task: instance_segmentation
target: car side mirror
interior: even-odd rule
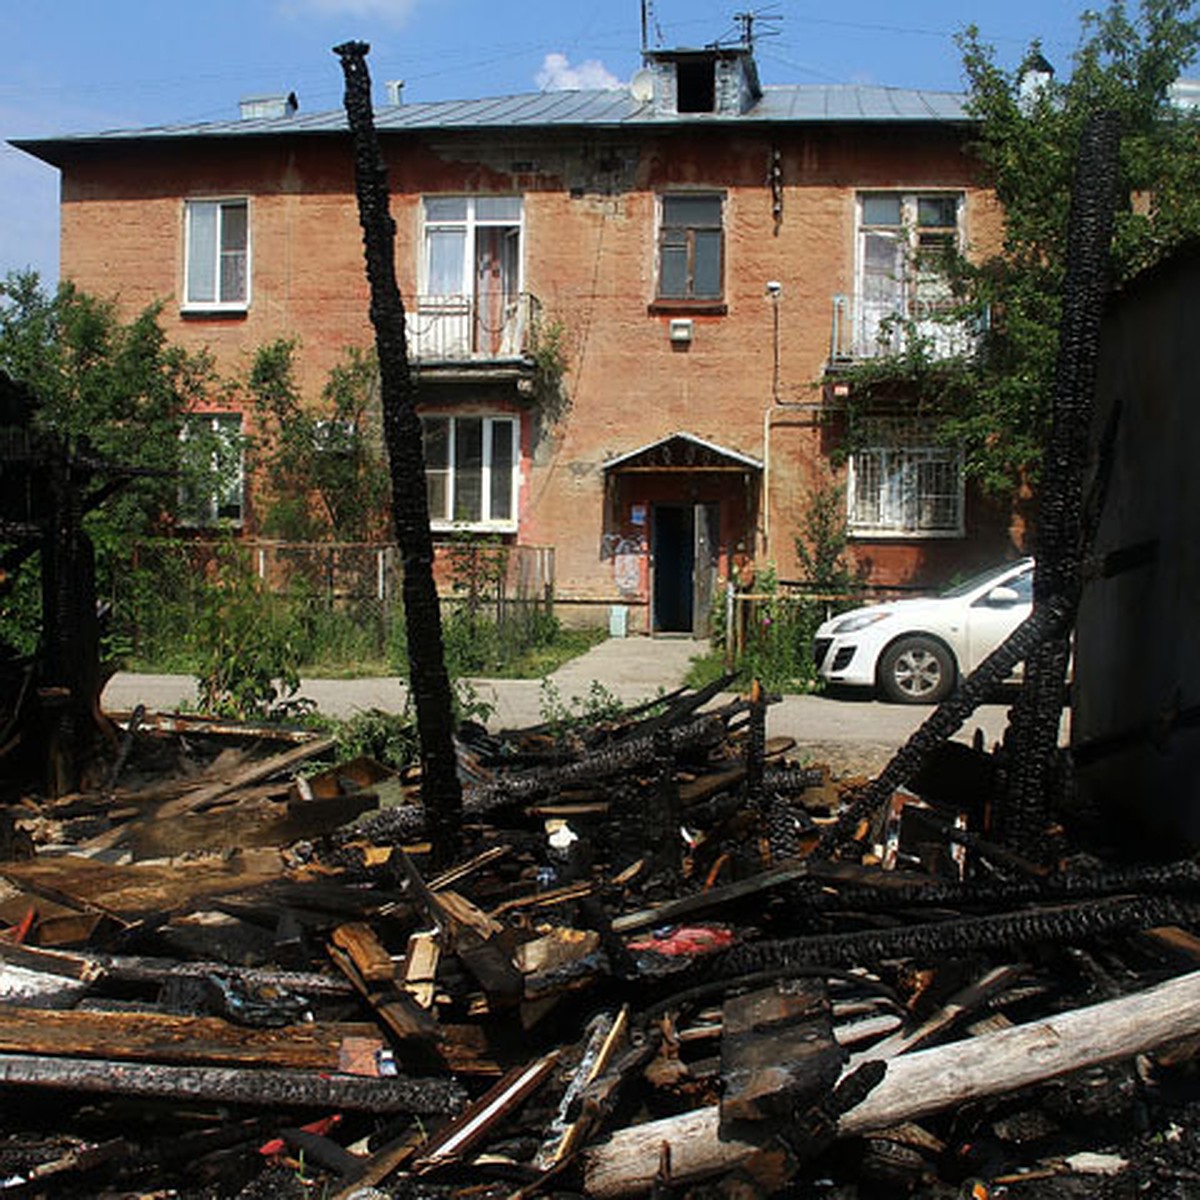
[[[1001,585],[990,590],[986,596],[985,601],[989,606],[1006,607],[1014,605],[1020,602],[1020,596],[1017,591],[1009,587]]]

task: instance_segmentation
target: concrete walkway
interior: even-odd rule
[[[707,642],[684,638],[630,638],[609,638],[548,676],[549,688],[540,680],[470,680],[479,699],[496,710],[489,724],[496,728],[515,728],[539,723],[551,716],[550,707],[563,706],[577,712],[590,695],[594,680],[603,690],[602,696],[614,696],[625,705],[636,704],[682,685],[692,659],[707,651]],[[298,695],[314,701],[323,714],[344,718],[362,710],[400,711],[407,697],[404,682],[397,676],[347,679],[303,679]],[[173,711],[196,703],[196,683],[190,676],[119,673],[109,682],[101,701],[108,710],[123,711],[143,702],[150,711]]]
[[[628,706],[677,688],[683,681],[692,658],[707,651],[707,643],[686,638],[643,637],[609,638],[549,676],[550,690],[539,680],[472,680],[478,698],[494,710],[488,724],[492,729],[519,728],[540,723],[555,715],[557,705],[578,712],[589,696],[593,682]],[[768,710],[768,735],[795,737],[799,752],[817,761],[835,762],[843,772],[870,773],[881,768],[932,710],[926,707],[885,704],[868,697],[853,698],[797,695],[787,696]],[[393,678],[305,679],[298,695],[313,700],[322,713],[344,718],[363,710],[401,711],[406,700],[403,681]],[[154,711],[174,711],[195,701],[195,682],[189,676],[118,673],[110,682],[102,698],[106,709],[124,711],[141,702]],[[957,737],[968,741],[979,728],[989,747],[1001,738],[1007,721],[1007,705],[993,704],[980,707]]]

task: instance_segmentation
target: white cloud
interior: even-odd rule
[[[538,87],[546,91],[592,89],[613,89],[621,86],[621,81],[615,76],[598,60],[588,60],[576,66],[571,65],[566,55],[555,52],[546,54],[542,66],[535,77]]]
[[[325,18],[338,18],[347,17],[363,19],[378,19],[397,25],[404,24],[415,8],[419,0],[283,0],[281,8],[290,15],[313,14]]]

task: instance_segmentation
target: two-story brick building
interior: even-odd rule
[[[774,563],[783,578],[798,575],[794,539],[813,491],[834,470],[845,481],[854,546],[877,582],[926,582],[1008,552],[1007,514],[986,511],[965,486],[960,460],[903,401],[861,423],[848,453],[841,454],[839,367],[895,345],[907,321],[950,350],[960,333],[930,320],[944,300],[943,284],[928,260],[947,245],[994,247],[1001,220],[965,149],[970,128],[957,95],[856,86],[761,87],[750,50],[654,51],[627,88],[447,102],[379,105],[375,117],[389,168],[398,266],[425,430],[434,529],[474,530],[556,550],[556,594],[565,608],[603,620],[612,603],[630,605],[632,630],[701,629],[714,588],[736,562]],[[16,142],[61,170],[62,272],[87,291],[118,297],[128,313],[167,297],[162,320],[173,341],[210,348],[226,370],[243,368],[252,349],[280,336],[299,338],[301,383],[313,397],[345,347],[372,341],[345,114],[302,114],[291,97],[245,105],[240,120]],[[558,415],[542,410],[534,338],[555,330],[566,350],[569,409]],[[252,491],[212,506],[253,528]],[[214,421],[236,428],[241,413],[214,413]]]

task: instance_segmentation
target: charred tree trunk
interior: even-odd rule
[[[396,279],[394,256],[394,222],[390,216],[385,167],[374,125],[365,43],[349,42],[336,47],[346,81],[345,104],[354,146],[356,190],[371,297],[370,313],[378,350],[384,430],[390,465],[393,519],[403,565],[403,593],[411,687],[416,706],[422,775],[422,797],[435,863],[445,865],[455,857],[459,848],[462,801],[453,737],[452,691],[445,663],[439,603],[433,575],[433,545],[430,531],[422,439],[406,345],[404,309]]]
[[[1066,689],[1066,671],[1070,654],[1070,635],[1082,585],[1084,482],[1097,369],[1100,326],[1108,283],[1120,141],[1119,119],[1115,113],[1098,113],[1090,119],[1082,134],[1068,230],[1067,261],[1051,430],[1044,459],[1034,587],[1034,612],[1056,603],[1068,610],[1068,621],[1032,651],[1026,660],[1024,685],[1011,714],[1009,772],[1003,802],[997,813],[1000,836],[1005,843],[1034,854],[1044,843],[1044,833],[1050,822],[1050,786]]]

